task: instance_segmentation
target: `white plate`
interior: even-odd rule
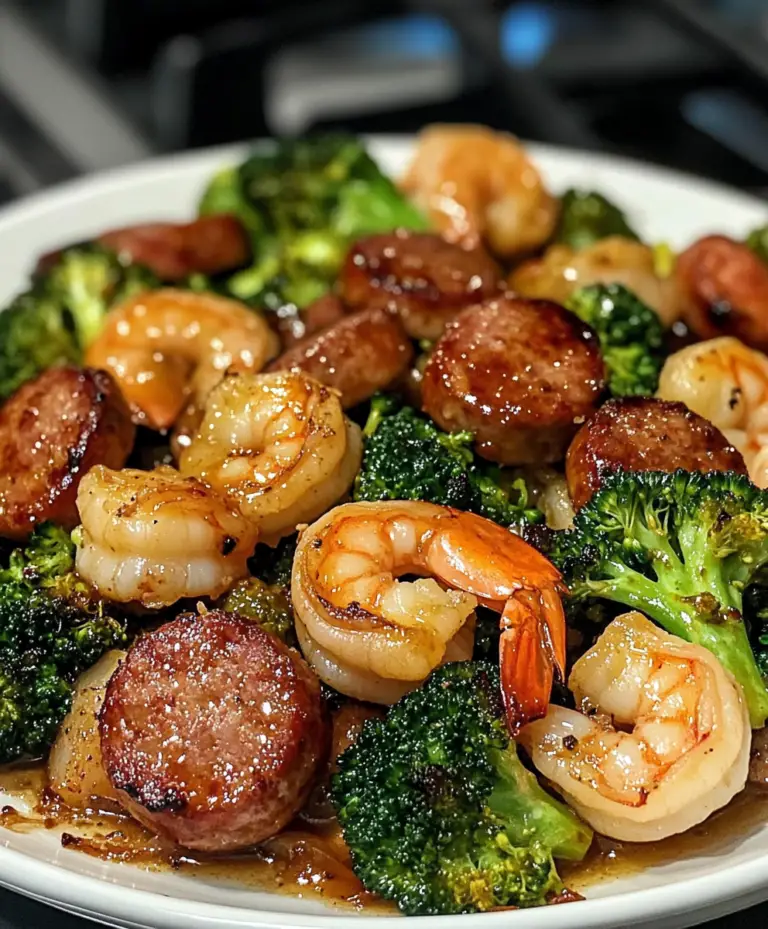
[[[380,918],[359,916],[314,902],[256,892],[245,887],[219,884],[185,874],[146,873],[132,866],[99,862],[74,851],[62,849],[55,835],[39,831],[24,836],[0,830],[0,884],[66,910],[122,927],[150,929],[226,929],[230,927],[332,927],[351,919],[359,929],[381,927]],[[586,902],[522,912],[408,920],[409,925],[441,929],[515,929],[601,929],[605,927],[651,926],[678,929],[768,899],[768,826],[760,826],[719,854],[705,853],[593,888]],[[146,163],[74,183],[0,211],[0,304],[24,286],[25,276],[39,253],[81,239],[113,226],[155,219],[180,219],[192,217],[199,194],[215,169],[242,154],[242,149],[221,149]],[[697,236],[718,230],[742,238],[749,229],[768,221],[768,207],[755,199],[698,179],[640,164],[584,153],[533,147],[533,154],[555,192],[576,184],[601,190],[624,207],[639,233],[681,247]],[[399,174],[407,160],[411,144],[404,139],[372,139],[372,150],[388,171]]]

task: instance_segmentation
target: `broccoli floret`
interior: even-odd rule
[[[64,250],[45,272],[36,277],[30,290],[18,296],[0,316],[0,400],[7,398],[23,383],[56,364],[81,362],[84,351],[100,330],[106,313],[112,305],[136,292],[158,286],[157,278],[141,266],[122,264],[116,256],[97,245],[83,245]]]
[[[663,329],[657,314],[621,284],[596,284],[575,290],[566,306],[597,332],[608,375],[608,386],[614,396],[652,395],[656,391],[663,360]]]
[[[752,231],[749,235],[746,241],[747,246],[764,262],[768,265],[768,226],[764,226]]]
[[[764,571],[760,576],[755,583],[749,586],[744,593],[744,618],[749,631],[750,641],[757,665],[764,679],[768,679],[768,588]]]
[[[41,282],[47,293],[60,304],[71,320],[77,343],[81,350],[85,350],[100,333],[106,314],[110,307],[133,295],[159,286],[159,281],[152,272],[140,265],[122,262],[116,254],[96,244],[71,247],[63,251],[54,265],[46,272]]]
[[[595,598],[617,602],[645,613],[670,633],[708,648],[743,686],[753,727],[762,727],[768,715],[768,693],[753,655],[743,617],[743,594],[768,559],[768,491],[759,490],[747,478],[732,472],[693,473],[680,470],[675,472],[616,472],[606,477],[603,486],[577,514],[573,529],[556,535],[549,557],[562,569],[572,597],[577,601]]]
[[[484,911],[497,906],[533,906],[545,903],[549,895],[563,889],[553,858],[582,859],[591,842],[592,831],[561,803],[548,795],[521,763],[505,726],[496,666],[485,662],[467,662],[442,666],[419,688],[390,709],[384,720],[367,720],[357,741],[340,756],[331,794],[356,873],[367,889],[393,901],[408,915],[451,914]]]
[[[249,568],[252,575],[267,584],[277,586],[287,590],[290,586],[293,561],[298,541],[298,535],[294,533],[281,539],[274,548],[262,543],[257,545],[253,555],[249,560]]]
[[[44,526],[34,532],[27,546],[12,553],[8,567],[0,572],[0,764],[22,757],[37,757],[45,754],[54,739],[59,725],[70,708],[74,683],[79,675],[98,660],[105,651],[127,644],[126,623],[106,613],[101,603],[91,600],[86,587],[74,573],[74,545],[69,535],[58,527]]]
[[[477,458],[472,451],[473,436],[470,432],[443,433],[430,420],[408,407],[399,408],[397,397],[378,395],[372,399],[370,414],[364,429],[365,449],[362,464],[354,487],[354,499],[366,501],[393,500],[421,500],[473,512],[506,526],[540,522],[543,518],[541,512],[529,504],[527,487],[523,479]]]
[[[428,228],[426,220],[399,192],[391,180],[382,173],[360,141],[345,134],[279,142],[275,147],[255,152],[238,168],[230,168],[217,174],[199,204],[201,214],[225,212],[237,214],[252,237],[255,260],[252,266],[224,279],[222,289],[239,299],[274,310],[289,304],[302,308],[326,292],[334,281],[350,243],[361,236],[402,227],[421,230]]]
[[[39,286],[13,300],[9,307],[0,313],[0,401],[6,399],[24,383],[54,365],[78,362],[82,356],[73,333],[58,301],[52,298]]]
[[[227,612],[235,613],[254,620],[268,632],[279,638],[287,644],[293,646],[297,644],[294,627],[293,611],[284,587],[277,584],[268,584],[257,578],[247,578],[236,584],[219,602],[219,607]]]
[[[568,189],[561,198],[561,213],[554,241],[567,245],[576,250],[587,248],[603,238],[618,236],[639,242],[639,236],[630,226],[622,210],[602,195],[594,191]]]

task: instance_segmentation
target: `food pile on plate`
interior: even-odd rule
[[[407,174],[398,183],[383,174],[359,140],[342,135],[266,145],[211,179],[190,224],[155,223],[114,230],[40,258],[29,285],[0,317],[0,764],[44,758],[51,790],[76,810],[118,807],[156,836],[201,854],[261,848],[297,820],[341,831],[337,845],[366,890],[414,915],[463,913],[575,900],[558,873],[558,861],[584,859],[596,833],[626,842],[655,842],[699,824],[768,771],[750,752],[768,718],[768,350],[768,226],[737,240],[713,233],[676,254],[663,243],[643,241],[619,205],[594,190],[550,191],[519,141],[479,126],[432,126],[423,131]]]

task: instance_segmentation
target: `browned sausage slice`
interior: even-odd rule
[[[630,471],[673,471],[679,469],[691,471],[734,471],[746,475],[747,470],[742,456],[716,427],[681,403],[646,397],[632,397],[608,401],[580,430],[569,447],[566,460],[566,477],[573,504],[576,509],[584,505],[600,487],[606,474],[619,468]]]
[[[387,387],[405,372],[413,357],[413,349],[395,312],[379,306],[350,315],[324,330],[299,342],[276,359],[267,367],[268,371],[288,370],[304,372],[327,386],[334,388],[340,392],[343,406],[349,408],[367,399],[377,391]]]
[[[745,245],[723,236],[708,236],[696,242],[680,255],[676,267],[676,275],[683,303],[684,318],[690,328],[703,340],[725,335],[735,336],[750,346],[768,352],[768,266]]]
[[[117,470],[123,466],[133,446],[135,431],[128,408],[110,375],[103,371],[65,367],[51,369],[21,386],[0,409],[0,536],[22,540],[40,523],[51,520],[67,528],[77,525],[76,495],[81,477],[97,463]]]
[[[322,296],[303,309],[290,314],[278,317],[277,328],[284,348],[288,349],[309,336],[326,329],[343,318],[349,312],[341,298],[331,292]]]
[[[447,242],[438,235],[401,232],[392,234],[372,236],[359,241],[348,254],[340,279],[344,300],[353,307],[390,306],[398,310],[407,332],[412,338],[433,340],[439,337],[447,323],[469,304],[477,303],[498,292],[503,274],[491,257],[482,249],[467,250],[458,245]]]
[[[301,657],[254,622],[216,610],[201,616],[187,614],[140,637],[110,680],[100,716],[101,747],[105,770],[127,810],[148,828],[184,846],[205,851],[225,851],[255,844],[279,832],[299,809],[310,791],[317,768],[326,761],[330,734],[317,679]]]
[[[604,369],[596,333],[574,315],[551,301],[522,299],[507,295],[463,311],[439,339],[425,369],[422,384],[423,410],[446,431],[469,430],[475,435],[476,450],[484,457],[502,464],[544,463],[559,460],[577,429],[596,409],[604,387]]]
[[[147,266],[166,282],[177,281],[193,273],[213,274],[232,269],[245,264],[249,257],[250,247],[245,231],[237,218],[227,215],[214,215],[200,218],[189,224],[155,223],[128,227],[103,233],[97,241],[131,261]]]

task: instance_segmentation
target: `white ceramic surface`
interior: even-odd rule
[[[304,927],[330,928],[351,920],[355,929],[373,929],[382,917],[363,917],[314,902],[257,892],[244,886],[215,883],[186,874],[148,873],[128,865],[102,863],[71,850],[62,849],[56,835],[39,831],[23,836],[0,829],[0,885],[67,910],[117,926],[138,929],[205,929]],[[592,888],[586,902],[531,911],[408,920],[408,925],[445,929],[598,929],[635,926],[680,929],[768,898],[768,826],[755,825],[755,829],[716,853],[709,852]],[[214,169],[237,158],[243,150],[222,149],[150,162],[80,181],[29,199],[0,212],[0,305],[25,285],[25,277],[38,254],[114,226],[155,219],[180,219],[192,217],[198,196]],[[639,164],[590,154],[531,147],[537,161],[555,192],[572,185],[598,188],[623,206],[642,235],[680,247],[701,234],[718,231],[741,237],[751,228],[768,221],[768,205],[705,181]],[[392,138],[372,140],[372,148],[385,168],[397,174],[408,160],[410,142]]]

